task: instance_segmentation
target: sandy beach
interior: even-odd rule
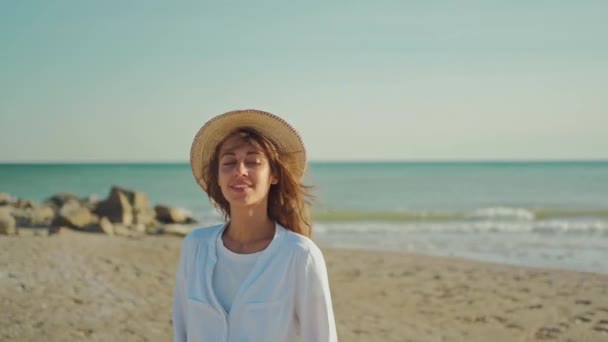
[[[557,270],[524,268],[455,259],[406,254],[330,249],[323,249],[328,265],[339,337],[343,341],[608,341],[608,275]],[[171,337],[171,295],[181,238],[169,236],[146,236],[136,239],[81,232],[63,229],[60,233],[49,237],[0,237],[0,341],[168,341]]]

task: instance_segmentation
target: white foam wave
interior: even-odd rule
[[[362,234],[399,234],[432,233],[513,233],[567,233],[590,234],[603,234],[608,235],[608,221],[600,220],[577,221],[573,220],[568,221],[564,220],[548,220],[544,221],[468,221],[437,223],[369,223],[357,222],[325,223],[322,225],[315,224],[314,231],[320,234],[341,234],[345,233]]]
[[[535,219],[534,213],[529,210],[521,208],[499,207],[492,207],[488,208],[484,208],[478,209],[464,216],[469,219],[481,219],[518,220],[531,221]]]

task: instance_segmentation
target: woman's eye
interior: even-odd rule
[[[237,163],[235,162],[231,161],[233,162],[225,162],[221,165],[227,166],[234,165]]]

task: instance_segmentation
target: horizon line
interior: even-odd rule
[[[350,160],[328,159],[323,159],[309,160],[308,164],[346,164],[397,163],[540,163],[595,162],[608,162],[608,158],[538,158],[534,159],[528,158],[496,159],[473,158],[467,159],[451,159],[448,158],[444,159],[356,159]],[[189,164],[189,160],[148,160],[136,161],[114,160],[104,160],[96,161],[84,160],[80,161],[76,160],[64,160],[60,161],[46,160],[32,160],[30,161],[0,161],[0,165],[99,165],[120,164],[124,165],[135,164],[139,164],[143,165],[150,164]]]

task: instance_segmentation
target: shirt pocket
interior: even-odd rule
[[[187,303],[187,316],[186,320],[187,328],[187,341],[213,341],[213,342],[225,340],[227,331],[225,319],[208,303],[192,298],[188,298]]]
[[[253,302],[245,304],[243,308],[243,316],[242,316],[244,331],[249,341],[281,342],[288,341],[294,317],[293,313],[289,312],[286,300],[275,300],[267,302]]]

